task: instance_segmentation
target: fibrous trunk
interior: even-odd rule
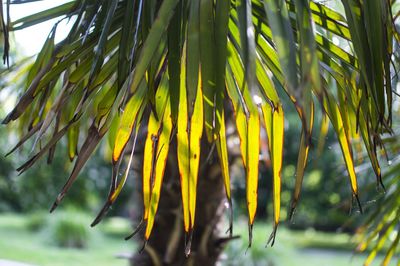
[[[225,211],[225,194],[218,160],[212,156],[210,161],[206,163],[206,158],[210,149],[208,143],[202,142],[202,157],[198,180],[198,190],[195,224],[192,240],[190,257],[185,257],[185,234],[183,224],[181,197],[179,175],[176,154],[176,150],[171,148],[165,173],[158,212],[156,218],[154,229],[148,242],[142,252],[135,252],[131,260],[131,264],[136,266],[145,265],[215,265],[221,253],[226,238],[221,236],[220,221]],[[134,218],[137,224],[140,220],[140,211]],[[136,187],[140,192],[141,186],[139,181]],[[139,242],[142,238],[138,237]]]

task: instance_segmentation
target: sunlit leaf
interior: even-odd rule
[[[131,98],[128,102],[121,118],[116,137],[115,144],[113,152],[113,161],[116,162],[120,158],[121,154],[129,139],[131,135],[136,118],[140,108],[144,101],[145,96],[146,86],[144,82],[137,91]]]
[[[170,137],[172,130],[172,123],[171,116],[170,105],[171,104],[167,103],[164,114],[162,119],[162,123],[157,141],[157,146],[155,150],[154,149],[155,155],[153,178],[154,178],[151,186],[149,208],[147,220],[147,224],[145,234],[145,239],[148,240],[150,236],[151,232],[153,228],[155,216],[158,208],[160,197],[162,183],[170,143]]]
[[[20,139],[11,152],[33,140],[35,153],[17,169],[22,174],[47,154],[50,163],[60,142],[66,143],[68,157],[75,161],[70,175],[56,200],[52,210],[60,203],[97,147],[104,144],[101,140],[108,133],[106,147],[101,149],[112,162],[110,189],[104,205],[92,225],[97,224],[116,200],[127,182],[134,154],[134,148],[127,155],[127,146],[133,147],[136,140],[141,142],[143,197],[143,225],[147,224],[144,234],[147,242],[154,227],[168,154],[177,149],[176,170],[180,173],[186,256],[190,253],[191,242],[196,223],[197,188],[199,169],[203,159],[213,162],[218,160],[232,219],[230,160],[236,154],[231,152],[230,137],[239,137],[239,149],[244,168],[250,244],[257,207],[260,142],[268,149],[272,174],[273,211],[273,231],[270,238],[273,244],[280,219],[281,175],[284,147],[284,111],[295,108],[301,128],[295,183],[291,208],[294,209],[299,199],[309,153],[313,147],[313,122],[323,112],[317,154],[321,154],[330,122],[338,140],[348,175],[352,194],[359,203],[358,194],[364,181],[358,184],[355,168],[365,156],[370,162],[379,183],[389,188],[380,209],[366,220],[372,227],[361,231],[368,235],[361,239],[360,250],[372,249],[367,265],[386,244],[389,248],[382,264],[387,264],[395,252],[399,236],[387,237],[396,227],[391,215],[397,203],[390,195],[398,192],[395,175],[396,166],[387,175],[381,168],[381,157],[389,157],[399,147],[393,134],[394,96],[398,79],[400,37],[395,25],[399,15],[396,1],[341,1],[343,10],[323,1],[298,0],[182,1],[175,0],[155,1],[69,1],[13,21],[0,7],[1,32],[4,39],[4,60],[8,60],[8,33],[54,19],[55,23],[37,56],[11,64],[9,69],[1,70],[1,89],[18,97],[15,106],[3,120],[4,125],[15,120]],[[200,142],[204,131],[210,147],[209,156],[200,156]],[[65,38],[59,40],[61,25],[68,21]],[[268,140],[260,138],[261,126],[265,126]],[[357,151],[357,162],[353,161],[353,148]],[[16,5],[31,1],[13,0]],[[232,220],[228,230],[232,233]],[[378,242],[372,241],[379,234]]]

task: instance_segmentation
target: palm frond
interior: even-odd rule
[[[398,43],[391,7],[396,1],[373,1],[343,0],[344,14],[330,8],[319,1],[297,0],[239,0],[227,2],[206,0],[120,1],[77,0],[60,5],[9,23],[9,31],[19,30],[56,17],[60,19],[75,19],[66,38],[58,44],[53,43],[58,24],[55,24],[36,60],[22,70],[28,73],[25,78],[26,85],[16,106],[3,121],[4,125],[17,119],[26,131],[15,148],[21,147],[29,138],[46,143],[40,147],[33,146],[36,154],[17,170],[25,171],[47,153],[51,153],[62,138],[68,139],[68,156],[76,161],[72,173],[56,200],[53,209],[59,204],[91,155],[107,133],[111,142],[113,170],[109,195],[106,203],[93,224],[97,224],[120,193],[128,174],[119,179],[121,159],[126,154],[128,142],[136,137],[139,128],[147,126],[148,133],[145,144],[143,174],[144,219],[146,223],[145,239],[150,237],[158,206],[164,170],[171,138],[177,138],[178,162],[181,182],[184,228],[188,234],[194,230],[197,177],[200,154],[199,140],[204,130],[208,141],[216,146],[222,170],[227,198],[230,203],[230,182],[226,141],[227,102],[231,103],[240,140],[240,149],[246,174],[246,196],[249,218],[249,239],[257,207],[258,173],[261,125],[266,128],[273,172],[274,229],[270,239],[273,243],[280,218],[281,167],[283,162],[284,108],[280,96],[283,92],[289,96],[298,113],[302,125],[295,191],[293,196],[292,213],[299,199],[301,186],[311,140],[316,103],[329,119],[337,135],[348,172],[351,194],[358,200],[359,194],[353,159],[351,140],[361,136],[378,180],[382,184],[377,150],[383,145],[381,134],[392,132],[392,84],[394,55],[392,47]],[[334,44],[333,37],[347,44],[348,48]],[[143,117],[149,117],[147,125],[142,125]],[[3,35],[7,38],[7,30],[3,27]],[[79,144],[80,135],[86,140]],[[30,1],[12,1],[16,4]]]

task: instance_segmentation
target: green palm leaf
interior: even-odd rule
[[[380,135],[392,131],[392,89],[393,65],[397,68],[398,62],[392,48],[398,41],[391,9],[396,1],[373,1],[343,0],[344,14],[325,6],[321,1],[265,0],[218,1],[202,0],[126,1],[82,1],[69,2],[9,23],[2,27],[3,38],[8,41],[8,30],[15,31],[55,18],[76,18],[66,38],[55,45],[54,38],[57,31],[56,23],[35,61],[31,60],[29,68],[16,68],[22,76],[26,72],[25,86],[15,107],[3,120],[4,125],[16,119],[24,129],[28,124],[28,131],[12,151],[24,144],[29,139],[41,140],[45,145],[34,148],[36,154],[17,170],[24,172],[46,153],[52,153],[56,144],[63,138],[68,139],[68,152],[70,159],[76,158],[74,169],[56,201],[54,207],[60,202],[93,152],[108,132],[113,143],[111,189],[106,204],[93,224],[98,222],[119,194],[128,177],[129,170],[118,180],[120,163],[129,140],[135,139],[140,127],[145,127],[141,117],[148,117],[143,169],[144,220],[147,221],[145,239],[150,237],[159,202],[165,164],[172,138],[178,137],[178,159],[181,178],[184,228],[187,233],[194,228],[197,181],[200,148],[198,142],[204,132],[210,145],[216,145],[224,180],[227,198],[231,203],[229,166],[226,140],[227,116],[233,110],[246,177],[249,229],[253,224],[257,207],[259,151],[261,125],[266,128],[273,171],[274,230],[271,236],[273,241],[280,218],[280,173],[283,161],[284,109],[280,96],[283,92],[289,96],[298,113],[302,126],[301,143],[298,159],[296,185],[293,197],[293,210],[299,200],[303,174],[305,170],[317,103],[329,119],[337,135],[348,172],[351,194],[358,199],[359,193],[351,143],[352,138],[361,137],[377,177],[382,184],[377,148],[383,143]],[[334,44],[333,37],[347,43],[351,50]],[[385,261],[389,259],[396,248],[391,248]],[[85,136],[85,142],[79,143],[80,135]],[[3,55],[8,55],[6,42]],[[204,124],[203,112],[198,109],[204,106]],[[15,4],[30,1],[14,1]]]

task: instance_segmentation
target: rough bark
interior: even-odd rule
[[[210,162],[205,162],[207,156],[209,151],[209,145],[203,141],[202,146],[202,159],[200,162],[201,167],[198,180],[197,201],[195,227],[193,235],[191,252],[190,256],[186,259],[184,246],[185,240],[185,236],[183,227],[181,197],[179,177],[176,154],[175,145],[171,145],[171,148],[164,177],[159,207],[153,231],[151,236],[142,253],[135,252],[131,260],[131,265],[139,266],[144,265],[215,265],[222,251],[223,246],[226,241],[220,237],[220,223],[222,215],[226,211],[224,206],[225,196],[222,177],[218,160],[212,156]],[[135,223],[139,222],[140,216],[136,214]],[[136,238],[140,243],[142,236]],[[138,184],[136,188],[141,189],[141,184]],[[135,200],[137,203],[142,201]]]

